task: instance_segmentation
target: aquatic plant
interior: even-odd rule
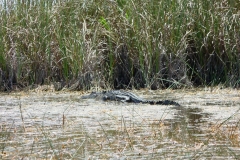
[[[28,0],[15,0],[9,1],[5,0],[1,3],[0,12],[0,82],[1,90],[8,90],[25,87],[34,84],[45,84],[56,83],[60,84],[59,89],[65,86],[74,89],[88,89],[92,87],[115,88],[141,88],[146,87],[154,89],[170,87],[171,88],[196,85],[217,85],[221,83],[227,86],[238,87],[240,68],[239,64],[240,40],[239,29],[240,24],[238,10],[240,2],[231,0],[219,1],[195,0],[151,1],[135,0],[129,1],[123,0],[111,1],[59,0],[55,1],[43,0],[36,1]]]

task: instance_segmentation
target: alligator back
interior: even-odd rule
[[[106,93],[104,97],[103,96],[104,100],[115,100],[127,102],[140,103],[142,103],[147,102],[147,101],[134,94],[130,92],[119,90],[113,90],[106,92]]]

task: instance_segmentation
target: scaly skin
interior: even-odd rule
[[[154,105],[170,105],[181,106],[177,102],[169,100],[158,101],[146,100],[130,92],[119,90],[113,90],[109,91],[97,92],[93,92],[89,95],[80,97],[83,99],[101,99],[105,101],[109,100],[114,101],[130,102],[135,103],[142,103]]]

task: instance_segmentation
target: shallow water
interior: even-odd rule
[[[219,89],[180,90],[149,91],[145,90],[133,91],[140,96],[149,99],[157,100],[167,99],[174,100],[181,104],[181,107],[140,104],[131,104],[115,102],[106,102],[80,99],[81,92],[42,92],[38,93],[32,92],[4,94],[0,94],[0,158],[5,159],[30,159],[34,158],[41,159],[227,159],[240,159],[240,145],[239,141],[240,135],[239,127],[240,117],[240,91],[231,89]]]

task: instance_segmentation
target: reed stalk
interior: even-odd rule
[[[93,81],[102,87],[111,86],[116,89],[118,83],[125,83],[121,86],[160,88],[175,86],[179,84],[185,85],[189,82],[194,85],[216,85],[222,83],[228,86],[239,87],[239,70],[240,70],[238,53],[240,52],[239,19],[238,9],[240,5],[239,1],[203,1],[195,0],[151,1],[135,0],[127,1],[123,0],[111,1],[83,1],[67,0],[49,1],[45,0],[33,1],[29,0],[25,1],[17,0],[8,1],[4,0],[0,8],[0,22],[1,26],[0,35],[0,67],[4,72],[4,78],[2,86],[6,86],[10,82],[23,86],[34,84],[48,84],[52,82],[62,82],[69,83],[73,80],[77,80],[87,73],[91,74],[90,84],[94,87]],[[123,73],[119,67],[123,68],[120,53],[127,57],[128,62],[125,75],[117,75]],[[123,52],[119,51],[124,45],[127,49]],[[124,81],[119,77],[127,77]],[[16,75],[14,80],[12,75]]]

